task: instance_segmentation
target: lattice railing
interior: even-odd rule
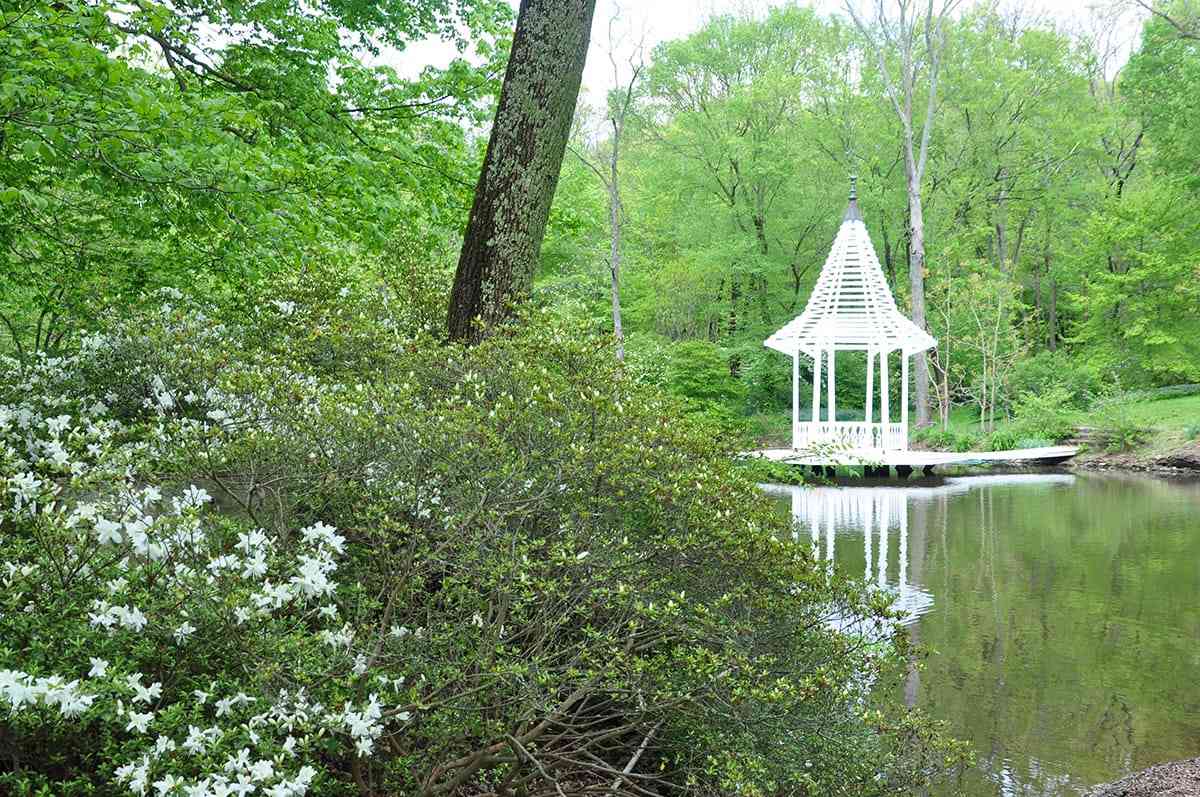
[[[904,424],[894,423],[889,424],[847,421],[834,422],[799,422],[794,425],[793,448],[802,449],[817,445],[834,445],[848,449],[902,450],[907,448],[907,431]]]

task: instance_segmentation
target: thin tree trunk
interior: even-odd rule
[[[530,289],[560,171],[586,59],[595,0],[522,0],[497,112],[471,210],[450,300],[447,323],[450,340],[474,343],[494,324],[507,318]]]
[[[895,274],[894,253],[892,249],[892,244],[889,239],[888,228],[886,222],[886,212],[880,215],[880,223],[883,240],[884,258],[885,271],[887,275],[889,287],[894,293],[895,287]]]
[[[1042,274],[1042,269],[1037,266],[1031,266],[1032,278],[1033,305],[1035,316],[1035,324],[1040,325],[1045,316],[1045,311],[1043,297]]]
[[[1051,274],[1050,279],[1050,288],[1048,308],[1048,337],[1047,341],[1049,350],[1053,352],[1057,350],[1057,340],[1059,335],[1057,301],[1058,288],[1056,279]]]
[[[610,163],[609,196],[611,294],[612,311],[617,361],[624,361],[624,342],[622,324],[619,286],[621,229],[621,202],[619,188],[618,159],[622,126],[614,121],[612,148]]]
[[[922,201],[918,182],[909,179],[910,230],[910,257],[909,261],[912,322],[922,330],[927,329],[924,289],[925,255]],[[929,374],[926,351],[914,354],[914,371],[917,427],[922,428],[930,425]]]
[[[1009,275],[1007,221],[1007,210],[1006,205],[1007,193],[1006,186],[1002,185],[997,200],[997,208],[994,225],[996,236],[996,249],[998,269],[1005,275]]]

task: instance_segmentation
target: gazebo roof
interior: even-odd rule
[[[811,355],[818,350],[903,350],[906,356],[935,346],[937,341],[900,312],[890,291],[860,212],[853,177],[849,204],[829,255],[803,312],[768,338],[764,345],[790,355],[799,350]]]

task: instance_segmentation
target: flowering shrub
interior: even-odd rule
[[[0,788],[16,794],[449,794],[889,792],[920,782],[944,764],[944,745],[919,716],[891,710],[885,687],[905,648],[874,643],[892,628],[889,611],[811,560],[705,427],[678,417],[672,402],[626,378],[602,342],[536,318],[471,350],[442,346],[382,321],[373,299],[339,295],[323,308],[319,296],[267,306],[243,325],[224,325],[170,297],[161,310],[88,340],[73,358],[7,366],[10,378],[0,398],[0,546],[6,563],[0,622],[0,742],[5,752]],[[347,319],[337,346],[368,347],[375,372],[364,371],[365,355],[312,358],[311,327],[334,316]],[[832,618],[873,628],[869,636],[832,631]]]
[[[16,794],[52,784],[56,793],[67,793],[95,777],[136,794],[237,794],[302,795],[322,779],[311,757],[337,743],[368,756],[387,723],[404,723],[402,681],[366,677],[371,650],[362,650],[345,624],[339,604],[351,593],[335,581],[346,540],[331,526],[318,522],[293,532],[273,533],[211,510],[212,498],[204,488],[189,486],[169,492],[145,484],[137,466],[147,463],[148,444],[123,442],[131,430],[110,417],[106,403],[53,397],[54,377],[75,363],[45,360],[14,388],[25,400],[0,406],[0,453],[5,555],[0,706],[10,710],[5,739],[17,767],[2,780]],[[325,674],[344,670],[349,677],[331,682]],[[90,743],[79,742],[83,728]]]

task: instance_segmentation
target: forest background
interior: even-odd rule
[[[50,24],[30,5],[5,26],[0,305],[6,347],[21,353],[54,349],[162,286],[234,300],[264,278],[317,264],[434,301],[451,276],[505,58],[511,9],[506,3],[349,4],[334,16],[229,8],[198,25],[141,3],[126,8],[62,5]],[[965,7],[947,21],[933,111],[927,114],[928,62],[916,59],[914,128],[932,127],[923,181],[926,324],[940,344],[930,357],[930,415],[949,426],[956,406],[970,406],[979,433],[991,433],[1027,401],[1026,437],[1062,437],[1066,427],[1044,417],[1092,403],[1099,394],[1200,382],[1196,280],[1200,259],[1200,139],[1192,122],[1200,109],[1200,55],[1194,7],[1180,2],[1146,11],[1141,41],[1127,60],[1116,40],[1130,8],[1091,7],[1069,33],[1054,19],[1014,5]],[[783,434],[790,403],[789,365],[760,342],[802,309],[841,218],[850,174],[858,174],[860,203],[890,286],[903,309],[910,309],[910,224],[901,123],[887,93],[898,50],[882,49],[845,15],[822,15],[800,4],[780,4],[760,14],[714,16],[690,36],[639,51],[635,11],[595,23],[614,70],[611,95],[581,105],[558,187],[535,284],[535,302],[613,333],[613,286],[619,282],[622,331],[631,365],[739,431],[769,439]],[[407,79],[379,57],[432,37],[446,38],[463,56]],[[856,418],[866,377],[861,354],[838,358],[842,415]]]

